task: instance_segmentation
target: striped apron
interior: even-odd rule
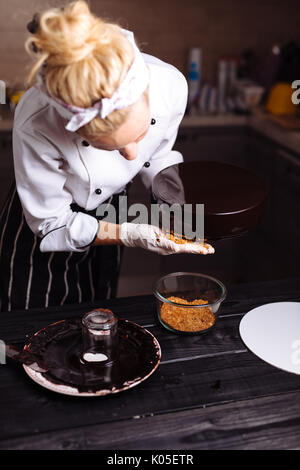
[[[104,246],[90,246],[85,252],[49,252],[43,253],[38,249],[41,239],[32,232],[26,222],[16,188],[15,182],[13,183],[0,215],[0,311],[5,311],[36,308],[42,308],[67,304],[87,302],[116,297],[117,283],[122,252],[122,247],[118,245]],[[106,202],[115,205],[117,216],[119,196],[127,193],[128,185],[122,193],[113,196]],[[72,203],[72,210],[85,212],[96,217],[96,209],[92,211],[87,211]]]

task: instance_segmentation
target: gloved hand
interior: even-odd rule
[[[183,243],[177,243],[170,239],[156,226],[145,224],[124,223],[120,225],[119,237],[126,247],[140,247],[157,253],[163,255],[167,255],[177,253],[206,254],[210,254],[214,253],[214,249],[211,245],[204,243],[191,242]]]

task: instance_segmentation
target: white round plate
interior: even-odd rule
[[[242,319],[240,323],[239,329],[241,337],[246,346],[256,355],[266,362],[280,369],[300,375],[300,302],[280,302],[268,304],[255,308],[247,313]]]

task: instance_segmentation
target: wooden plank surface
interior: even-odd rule
[[[16,439],[0,441],[0,449],[17,450],[31,449],[36,450],[93,450],[97,449],[118,450],[162,449],[167,450],[221,450],[225,449],[244,450],[300,449],[300,394],[297,392],[237,402],[190,410],[144,417],[135,416],[134,419],[94,425],[24,436]]]
[[[84,398],[68,397],[45,390],[33,382],[17,367],[1,366],[0,399],[1,404],[0,419],[2,425],[1,440],[24,435],[88,425],[131,418],[136,415],[148,415],[195,408],[227,402],[277,394],[290,391],[300,391],[300,376],[283,372],[266,364],[249,352],[239,353],[233,353],[162,364],[153,376],[137,387],[119,394],[95,398]]]

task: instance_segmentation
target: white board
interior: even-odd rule
[[[300,374],[300,302],[278,302],[264,305],[253,309],[246,314],[241,321],[239,329],[241,337],[246,346],[257,356],[266,362],[285,371]]]

